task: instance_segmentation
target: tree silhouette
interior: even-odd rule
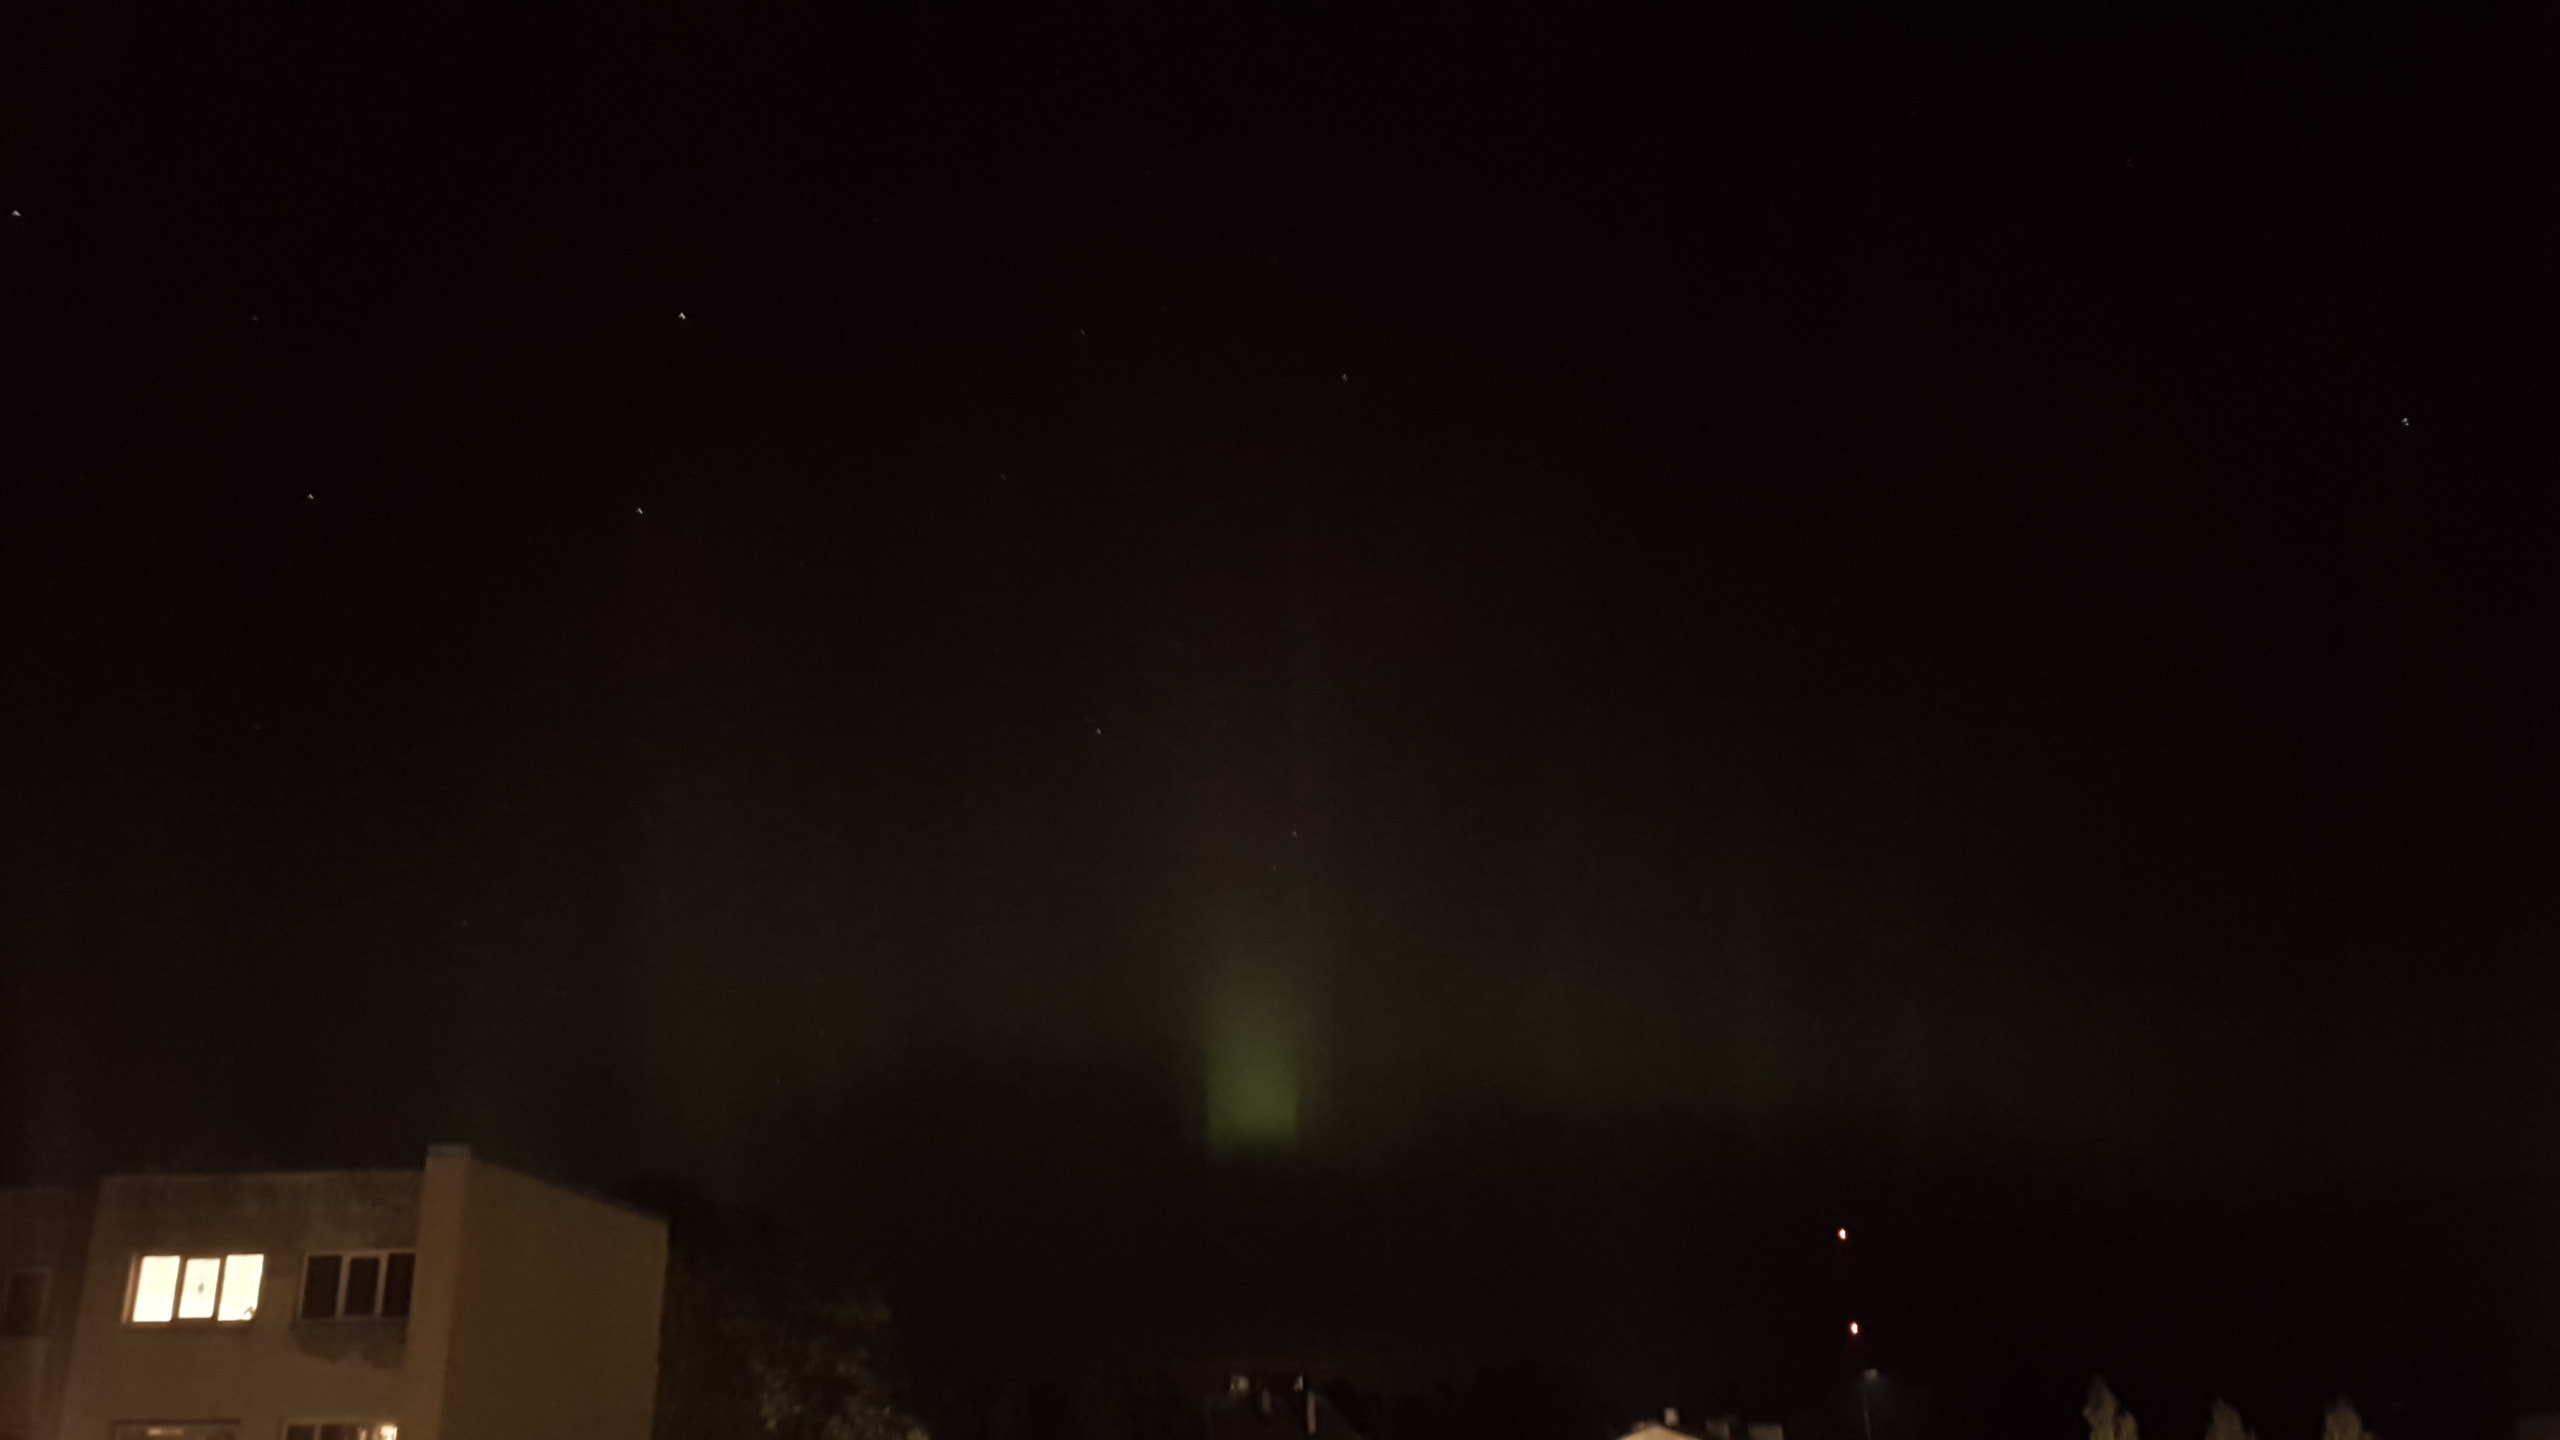
[[[2089,1440],[2138,1440],[2138,1428],[2135,1418],[2129,1410],[2124,1409],[2101,1377],[2094,1377],[2082,1414],[2089,1427]]]
[[[2227,1403],[2217,1399],[2211,1407],[2205,1440],[2258,1440],[2254,1433],[2246,1428],[2236,1410]]]
[[[2379,1440],[2373,1433],[2365,1428],[2358,1413],[2346,1398],[2340,1396],[2326,1411],[2323,1440]]]
[[[924,1428],[894,1399],[888,1307],[875,1294],[818,1282],[789,1263],[792,1251],[768,1221],[723,1209],[683,1183],[649,1179],[619,1186],[619,1195],[668,1216],[671,1239],[654,1440],[926,1440]]]

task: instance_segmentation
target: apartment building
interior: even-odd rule
[[[435,1147],[418,1170],[106,1177],[89,1190],[0,1191],[0,1402],[0,1440],[647,1440],[651,1421],[666,1259],[664,1224],[655,1217],[475,1159],[461,1147]]]
[[[30,1440],[47,1433],[48,1397],[59,1395],[67,1367],[72,1317],[76,1311],[91,1205],[87,1191],[65,1188],[0,1190],[0,1440]]]

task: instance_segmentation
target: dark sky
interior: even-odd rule
[[[0,1174],[59,1177],[110,1165],[396,1163],[443,1139],[592,1184],[658,1170],[783,1214],[888,1285],[930,1370],[1085,1357],[1281,1356],[1378,1376],[1537,1356],[1649,1404],[1817,1404],[1846,1306],[1883,1316],[1874,1352],[1963,1414],[2067,1429],[2090,1370],[2196,1411],[2214,1393],[2266,1395],[2270,1440],[2338,1388],[2376,1396],[2388,1435],[2486,1433],[2550,1356],[2552,1087],[2549,457],[2554,24],[2537,15],[2165,18],[2143,7],[1885,21],[1514,5],[461,8],[31,7],[0,20],[0,620],[8,681],[0,738]],[[1843,1221],[1876,1238],[1847,1299],[1824,1238]]]

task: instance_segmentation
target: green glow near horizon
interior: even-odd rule
[[[1295,986],[1273,966],[1241,961],[1220,966],[1212,976],[1207,999],[1205,1073],[1208,1141],[1216,1151],[1292,1148],[1300,1138],[1303,1098],[1303,1008]]]

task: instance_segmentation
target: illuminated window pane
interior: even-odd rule
[[[361,1422],[295,1422],[285,1426],[285,1440],[397,1440],[398,1426],[391,1423],[372,1424]]]
[[[177,1319],[210,1319],[215,1313],[221,1261],[216,1257],[185,1260],[178,1296]]]
[[[224,1265],[216,1320],[224,1322],[245,1322],[254,1317],[263,1273],[263,1256],[255,1254],[226,1256]]]
[[[174,1255],[142,1256],[137,1268],[131,1319],[138,1323],[164,1323],[172,1319],[181,1266],[181,1257]]]

